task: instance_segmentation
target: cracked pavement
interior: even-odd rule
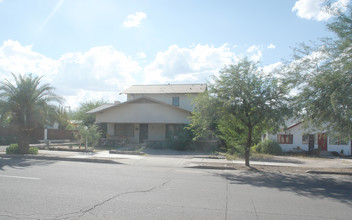
[[[352,206],[351,189],[352,176],[299,174],[251,172],[242,170],[216,170],[185,168],[177,165],[173,166],[163,166],[156,161],[149,161],[150,165],[136,163],[132,165],[86,163],[62,161],[52,161],[25,159],[8,159],[0,158],[0,219],[154,219],[285,219],[350,219],[350,211]],[[168,161],[163,157],[163,163]],[[176,163],[171,159],[169,163]]]
[[[80,211],[68,213],[63,215],[57,216],[56,215],[55,219],[76,219],[84,217],[87,213],[91,213],[96,209],[117,198],[128,194],[141,193],[147,193],[157,189],[166,185],[169,181],[166,181],[161,184],[150,188],[145,190],[138,190],[120,193],[113,196],[102,201],[103,202],[98,203],[91,207],[87,208],[82,208]]]

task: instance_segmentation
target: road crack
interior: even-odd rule
[[[257,220],[258,220],[258,214],[256,210],[255,204],[254,203],[252,198],[251,200],[252,204],[256,217]]]
[[[113,196],[101,202],[96,204],[89,208],[82,209],[79,211],[68,213],[65,214],[57,217],[57,218],[54,219],[67,219],[74,218],[74,219],[82,217],[86,214],[89,213],[95,209],[119,197],[130,194],[141,193],[147,193],[155,190],[159,188],[163,187],[171,181],[169,180],[168,180],[156,186],[143,190],[137,190],[126,192],[120,193]],[[75,216],[78,214],[80,214],[79,216]]]

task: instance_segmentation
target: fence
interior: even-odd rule
[[[74,133],[77,131],[73,130],[66,130],[48,129],[47,136],[48,140],[65,140],[69,139],[70,140],[75,140]],[[2,139],[4,143],[5,141],[3,140],[8,139],[12,139],[10,140],[16,139],[19,135],[18,131],[16,129],[9,127],[0,127],[0,143]],[[38,143],[39,141],[44,139],[44,129],[42,128],[38,128],[34,130],[33,131],[30,137],[30,142],[33,143]]]

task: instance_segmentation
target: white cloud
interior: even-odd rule
[[[251,53],[250,58],[249,56],[250,60],[251,60],[255,62],[259,62],[261,59],[263,54],[262,53],[262,52],[258,46],[254,45],[253,45],[246,50],[248,51],[246,52]]]
[[[275,45],[271,43],[272,44],[270,44],[266,47],[269,49],[275,49],[277,47]]]
[[[38,75],[38,76],[47,75],[49,76],[53,74],[57,71],[57,61],[49,58],[39,53],[32,51],[32,45],[23,46],[17,41],[8,40],[4,42],[2,46],[0,44],[0,76],[10,76],[11,71],[16,74],[21,73],[32,73]]]
[[[142,51],[141,51],[137,53],[138,58],[142,58],[143,59],[147,57],[145,53]]]
[[[142,69],[137,61],[121,52],[115,50],[110,46],[95,47],[84,53],[67,53],[62,55],[60,59],[56,60],[51,59],[32,50],[32,46],[22,46],[19,42],[9,40],[4,42],[0,49],[0,78],[12,79],[11,72],[17,74],[32,73],[39,76],[45,76],[42,81],[47,82],[56,88],[56,93],[64,97],[67,101],[66,105],[70,105],[73,109],[82,101],[94,99],[104,99],[111,102],[117,99],[117,94],[128,86],[135,83],[138,75]]]
[[[142,20],[146,18],[147,17],[146,13],[142,12],[137,12],[134,14],[128,15],[127,19],[128,20],[124,21],[123,25],[128,28],[135,27],[141,26],[140,25]]]
[[[338,0],[332,3],[331,5],[332,11],[329,12],[329,11],[326,5],[326,0],[300,0],[295,3],[295,5],[292,9],[292,11],[297,11],[297,16],[307,19],[313,19],[319,21],[325,21],[332,17],[334,13],[335,13],[340,10],[343,12],[346,10],[350,0]]]
[[[164,52],[159,52],[156,56],[155,60],[144,68],[145,76],[145,83],[161,83],[176,82],[180,83],[201,82],[205,82],[211,76],[218,73],[221,68],[228,64],[231,64],[235,58],[235,56],[230,50],[227,44],[217,47],[206,45],[196,45],[189,48],[181,48],[176,45],[169,46],[168,50]]]

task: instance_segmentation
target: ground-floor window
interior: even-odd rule
[[[308,144],[309,140],[309,134],[304,134],[302,137],[302,144]]]
[[[115,124],[115,136],[120,137],[134,137],[134,124]]]
[[[176,124],[167,124],[166,127],[166,137],[170,138],[175,136],[176,135],[180,132],[183,131],[184,125]]]
[[[291,134],[279,134],[277,137],[277,142],[280,144],[293,144],[293,135]]]
[[[329,136],[329,144],[332,145],[348,145],[348,138],[341,137],[337,136]]]

